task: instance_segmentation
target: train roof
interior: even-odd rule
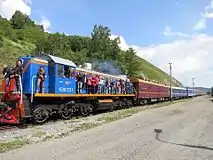
[[[172,86],[172,89],[175,89],[186,90],[186,88],[178,87],[176,87]]]
[[[117,75],[119,76],[115,75],[112,75],[100,72],[90,70],[82,68],[76,68],[77,71],[85,72],[88,73],[98,75],[100,76],[112,78],[125,80],[128,78],[122,75]]]
[[[198,89],[188,88],[188,90],[196,90]]]
[[[138,82],[150,84],[160,86],[169,88],[170,86],[164,84],[158,83],[153,82],[144,80],[137,78],[132,78],[130,79],[134,82]]]

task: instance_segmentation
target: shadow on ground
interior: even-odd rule
[[[159,136],[163,131],[164,130],[158,129],[154,129],[155,134],[156,132],[155,136],[156,140],[157,140],[164,143],[175,145],[187,147],[194,148],[202,149],[209,150],[213,150],[213,148],[206,146],[194,145],[186,144],[182,144],[174,142],[172,142],[160,139]]]

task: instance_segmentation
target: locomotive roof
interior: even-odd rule
[[[57,63],[69,66],[76,67],[76,64],[73,62],[69,60],[54,56],[50,55],[47,56],[49,57],[56,63]]]

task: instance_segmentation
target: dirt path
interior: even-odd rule
[[[85,160],[89,159],[94,160],[101,160],[120,159],[131,160],[135,159],[142,160],[144,159],[149,160],[176,160],[174,159],[181,160],[185,159],[188,160],[213,160],[213,104],[207,97],[199,97],[187,102],[174,104],[170,106],[149,110],[143,111],[131,117],[127,118],[107,124],[60,139],[58,139],[36,145],[30,145],[7,153],[1,154],[0,159],[3,160],[15,159],[26,160],[34,159],[45,160],[55,159],[64,160]],[[157,137],[153,129],[159,129],[164,130]]]

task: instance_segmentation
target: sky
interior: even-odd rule
[[[38,24],[42,24],[47,32],[62,32],[69,35],[75,34],[80,35],[89,36],[95,24],[107,26],[111,29],[112,39],[119,36],[121,40],[120,47],[125,50],[132,46],[137,52],[137,55],[145,59],[169,74],[169,67],[168,63],[172,61],[172,75],[180,81],[186,86],[192,86],[192,77],[195,77],[195,86],[209,87],[213,86],[213,6],[213,0],[126,0],[121,1],[111,0],[106,1],[94,0],[0,0],[0,15],[8,19],[10,19],[14,12],[18,10],[28,15]]]

